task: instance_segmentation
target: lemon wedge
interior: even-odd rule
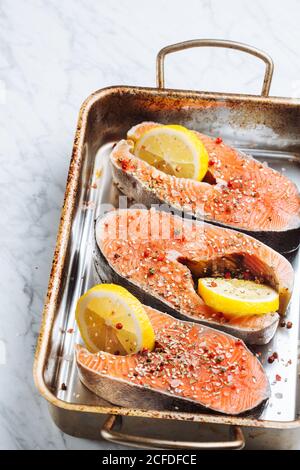
[[[232,317],[257,314],[261,315],[272,312],[276,312],[279,307],[279,296],[277,292],[269,286],[251,281],[235,279],[213,278],[201,278],[198,282],[198,292],[204,301],[206,305],[222,313],[227,317]]]
[[[207,172],[208,166],[208,154],[202,142],[193,132],[182,126],[178,125],[164,125],[154,128],[144,133],[137,141],[134,148],[134,154],[138,157],[160,170],[168,174],[183,178],[188,178],[201,181]]]
[[[91,352],[105,351],[113,354],[119,354],[123,355],[136,353],[144,349],[152,350],[154,347],[155,337],[152,325],[142,305],[137,298],[136,298],[124,288],[120,286],[112,284],[101,284],[95,286],[86,292],[78,301],[75,314],[77,323],[82,337],[88,350]]]

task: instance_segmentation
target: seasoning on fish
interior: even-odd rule
[[[166,203],[173,208],[192,214],[199,219],[248,233],[280,252],[291,252],[299,246],[300,238],[300,197],[297,187],[284,175],[238,150],[228,146],[220,138],[214,139],[192,130],[208,153],[208,170],[203,181],[177,177],[176,172],[172,175],[167,174],[134,155],[139,142],[148,131],[160,128],[160,123],[144,122],[132,128],[128,133],[128,139],[120,141],[113,150],[110,157],[112,165],[114,181],[126,195],[149,207],[153,204]]]
[[[194,279],[206,277],[223,277],[225,272],[234,272],[242,277],[247,272],[247,277],[271,286],[279,294],[279,307],[278,312],[284,314],[288,305],[293,285],[293,268],[283,256],[253,238],[235,231],[196,221],[185,219],[163,211],[132,209],[120,209],[108,213],[96,221],[96,237],[97,243],[94,260],[97,273],[101,281],[112,282],[123,285],[139,298],[143,304],[147,304],[181,318],[203,323],[221,329],[241,338],[246,342],[254,344],[267,344],[274,334],[279,320],[278,313],[273,312],[262,315],[245,315],[241,317],[226,318],[222,313],[206,305],[195,290]],[[114,253],[119,255],[116,259]]]
[[[81,380],[88,388],[102,398],[114,404],[127,407],[155,409],[201,407],[232,415],[243,413],[260,405],[271,395],[268,380],[258,359],[246,347],[243,342],[229,335],[195,323],[179,321],[152,308],[144,306],[155,332],[156,346],[155,350],[126,356],[117,356],[103,351],[96,354],[89,353],[84,347],[78,345],[76,349],[77,363]]]

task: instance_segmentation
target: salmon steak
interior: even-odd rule
[[[134,143],[146,132],[161,125],[153,122],[144,122],[131,129],[127,134],[131,137],[116,144],[110,155],[114,181],[123,193],[149,208],[152,204],[166,204],[178,211],[191,214],[198,219],[222,226],[242,231],[256,238],[282,253],[291,252],[298,248],[300,240],[300,198],[297,186],[285,176],[250,156],[225,144],[220,138],[214,139],[198,132],[192,131],[205,146],[209,159],[208,171],[202,181],[178,177],[163,172],[134,155]]]
[[[111,211],[97,219],[95,229],[96,244],[94,256],[94,263],[97,276],[101,282],[110,282],[124,286],[144,304],[149,305],[161,311],[165,311],[181,319],[202,323],[225,331],[238,337],[251,344],[267,344],[275,333],[280,314],[285,314],[292,292],[294,275],[292,266],[283,256],[254,238],[236,231],[152,209],[119,209]],[[279,293],[279,312],[272,312],[261,315],[234,316],[229,319],[221,313],[206,305],[195,289],[195,283],[199,278],[210,276],[216,277],[225,275],[229,271],[234,274],[244,275],[271,286]]]
[[[236,416],[257,407],[270,397],[270,387],[261,363],[247,348],[243,342],[229,335],[198,324],[178,320],[166,314],[145,306],[145,310],[149,317],[155,332],[156,344],[153,351],[144,350],[137,354],[122,356],[105,352],[91,353],[82,346],[76,345],[76,358],[81,381],[93,392],[102,398],[116,405],[133,408],[155,409],[204,408]]]

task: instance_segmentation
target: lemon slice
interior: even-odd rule
[[[211,307],[229,317],[258,314],[259,315],[277,311],[279,307],[279,296],[277,292],[269,286],[251,281],[235,279],[213,278],[201,278],[198,282],[198,292],[206,304]]]
[[[86,292],[78,301],[76,309],[76,320],[82,337],[88,350],[92,352],[105,351],[114,354],[119,354],[123,355],[136,353],[145,348],[151,351],[154,347],[155,337],[151,323],[142,305],[137,298],[136,298],[124,288],[120,286],[112,284],[103,284],[95,286]]]
[[[207,172],[208,166],[208,154],[201,140],[191,131],[180,125],[163,125],[154,128],[144,133],[135,143],[134,154],[138,157],[165,173],[184,178],[188,178],[201,181]]]

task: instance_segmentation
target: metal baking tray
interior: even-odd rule
[[[254,349],[263,363],[271,384],[272,394],[271,399],[259,417],[239,417],[208,413],[190,413],[168,410],[162,411],[120,408],[104,401],[86,389],[79,381],[74,356],[74,345],[81,340],[74,319],[75,304],[81,294],[95,283],[93,267],[93,252],[94,222],[104,204],[111,204],[117,208],[120,194],[112,183],[108,157],[114,143],[124,136],[130,127],[144,120],[150,120],[165,123],[178,123],[207,134],[221,135],[223,139],[287,175],[300,187],[300,99],[268,97],[273,68],[272,60],[262,52],[245,45],[224,41],[198,40],[169,46],[160,51],[157,60],[157,80],[158,88],[114,87],[99,90],[87,98],[80,110],[58,235],[35,359],[34,368],[35,383],[42,395],[48,400],[53,419],[64,431],[78,436],[100,438],[99,419],[101,415],[109,416],[100,434],[108,440],[144,447],[167,448],[242,448],[245,443],[242,431],[243,426],[248,433],[255,428],[285,430],[300,427],[299,404],[298,357],[300,282],[299,257],[297,251],[288,256],[295,270],[295,285],[287,319],[293,323],[292,329],[279,327],[272,342],[265,346]],[[215,46],[235,48],[255,55],[266,62],[266,72],[261,96],[168,90],[164,88],[163,60],[167,53],[195,46]],[[184,423],[204,423],[229,426],[234,435],[231,440],[200,442],[195,437],[188,441],[160,439],[155,435],[143,437],[114,431],[113,426],[117,424],[116,416],[130,416],[168,421],[170,427],[173,421]],[[275,350],[280,358],[270,365],[266,359]],[[280,381],[276,380],[276,375],[281,377]]]

